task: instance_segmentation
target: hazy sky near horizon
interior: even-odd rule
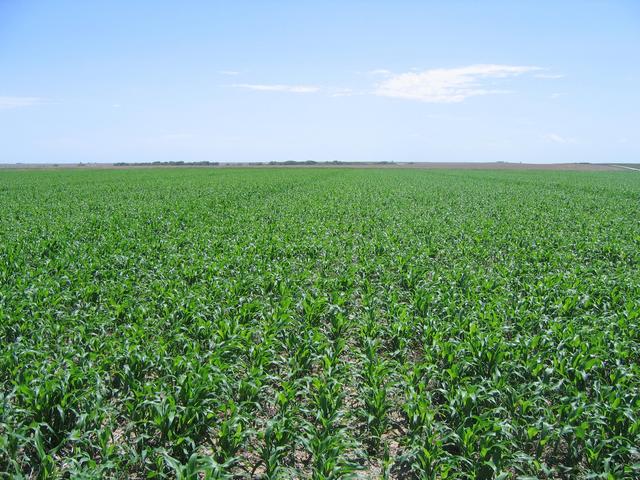
[[[412,161],[609,162],[640,162],[640,1],[316,1],[217,1],[201,2],[135,1],[0,1],[0,163],[156,161]]]

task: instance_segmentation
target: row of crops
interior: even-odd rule
[[[633,172],[591,173],[384,169],[169,169],[0,171],[0,478],[312,478],[482,479],[495,478],[640,478],[640,177]]]

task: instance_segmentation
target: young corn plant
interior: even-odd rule
[[[369,442],[371,450],[375,452],[380,446],[382,436],[387,430],[389,425],[388,414],[390,406],[386,384],[389,368],[383,359],[381,359],[378,353],[379,343],[377,340],[368,339],[365,344],[365,348],[362,372],[364,411],[366,418],[366,422],[369,433]]]

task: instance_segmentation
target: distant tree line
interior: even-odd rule
[[[220,165],[231,166],[235,165],[240,166],[259,166],[263,165],[276,166],[292,166],[315,165],[393,165],[396,163],[391,161],[369,162],[362,162],[328,161],[320,161],[308,160],[304,161],[286,160],[287,161],[255,162],[224,163],[205,161],[196,162],[174,161],[134,162],[119,162],[113,163],[113,166],[218,166]]]
[[[163,162],[159,161],[152,162],[117,162],[112,165],[117,166],[215,166],[219,165],[219,162],[213,162],[205,161],[195,162],[173,161],[167,161]]]
[[[276,166],[281,165],[378,165],[395,164],[395,162],[390,161],[368,162],[342,161],[332,160],[334,161],[316,161],[310,160],[302,161],[289,160],[280,162],[276,161],[272,161],[267,164]]]

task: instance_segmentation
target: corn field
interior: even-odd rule
[[[436,479],[640,478],[640,176],[632,172],[493,171],[320,168],[136,168],[122,169],[4,170],[0,175],[0,478],[346,479],[351,478]]]

